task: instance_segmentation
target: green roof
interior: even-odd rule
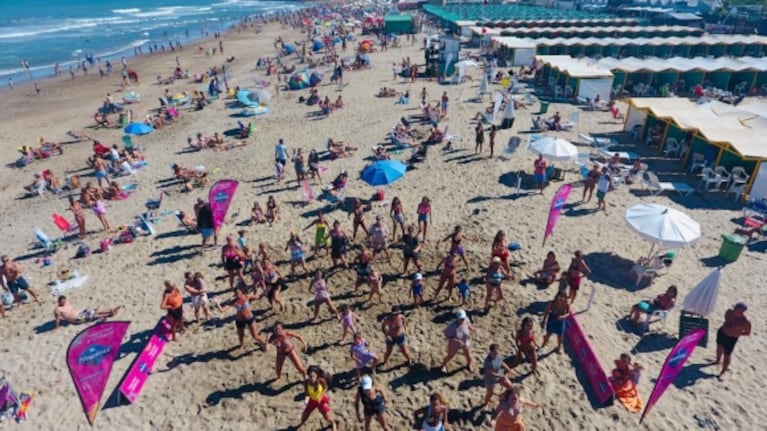
[[[389,15],[384,17],[384,22],[394,23],[397,22],[411,22],[412,20],[412,15],[408,14],[403,14],[399,15]]]

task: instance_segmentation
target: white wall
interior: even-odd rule
[[[590,79],[586,78],[582,78],[580,81],[577,96],[593,100],[598,93],[601,100],[604,101],[610,100],[610,95],[612,87],[613,78],[594,78]]]
[[[767,162],[761,162],[759,171],[756,174],[756,178],[755,178],[748,196],[753,199],[762,199],[767,198]]]

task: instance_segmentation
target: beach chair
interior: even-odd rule
[[[198,232],[197,226],[192,224],[188,224],[184,223],[184,221],[182,211],[175,211],[175,213],[174,213],[176,217],[179,222],[180,226],[184,227],[189,234],[196,233]]]
[[[662,328],[666,329],[665,328],[666,322],[668,317],[670,313],[674,310],[675,306],[667,310],[662,310],[656,309],[647,314],[645,321],[643,323],[645,330],[649,330],[650,324],[654,322],[661,322]]]
[[[345,197],[345,188],[337,190],[335,194],[332,193],[333,189],[329,184],[322,189],[322,196],[329,204],[334,210],[339,207],[343,204]]]
[[[40,247],[44,248],[47,253],[52,253],[58,250],[58,243],[54,242],[40,229],[36,229],[34,233],[37,243]]]
[[[167,194],[165,191],[161,191],[158,199],[150,199],[145,202],[145,206],[148,211],[144,217],[150,222],[156,218],[157,212],[160,208],[162,204],[163,197]]]
[[[657,176],[651,172],[645,172],[642,176],[642,181],[646,188],[650,190],[653,194],[657,196],[667,191],[674,191],[684,197],[688,196],[696,190],[687,183],[681,182],[660,182]]]
[[[701,173],[700,184],[704,186],[705,190],[708,191],[712,183],[717,189],[721,181],[721,175],[717,174],[711,168],[705,167]]]
[[[668,157],[672,156],[678,157],[680,156],[681,146],[675,138],[667,138],[663,154]]]
[[[705,157],[702,153],[692,153],[692,159],[689,172],[693,173],[699,168],[704,169],[707,167],[708,163]]]
[[[597,148],[600,148],[608,150],[612,147],[618,145],[618,142],[612,138],[594,136],[586,133],[579,133],[579,138]]]
[[[720,179],[716,187],[721,190],[722,185],[728,186],[731,182],[732,176],[725,167],[721,166],[717,166],[714,170],[715,174],[719,175]]]
[[[560,125],[563,130],[570,130],[574,128],[578,125],[580,117],[580,112],[576,111],[575,111],[571,113],[570,119],[567,123],[563,123]]]
[[[666,267],[662,259],[658,255],[651,260],[644,258],[639,258],[630,271],[630,275],[636,278],[636,282],[635,286],[639,286],[645,278],[650,278],[650,285],[654,279],[658,274],[660,270]]]

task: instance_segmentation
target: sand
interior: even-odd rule
[[[688,198],[647,196],[638,186],[624,186],[608,195],[608,212],[594,212],[595,201],[566,210],[547,246],[540,247],[550,200],[560,181],[547,187],[543,196],[514,193],[511,179],[517,170],[531,172],[534,155],[522,151],[510,156],[500,151],[511,136],[525,137],[538,104],[518,112],[514,129],[497,132],[497,158],[474,157],[471,117],[488,103],[472,103],[480,77],[478,70],[468,73],[476,80],[456,86],[440,86],[435,82],[393,83],[390,64],[405,57],[423,59],[418,44],[371,54],[373,69],[345,73],[343,90],[328,83],[330,72],[318,91],[334,100],[341,93],[347,106],[326,119],[310,116],[318,110],[296,102],[307,91],[282,92],[273,99],[269,115],[253,119],[259,130],[246,147],[223,152],[182,153],[189,135],[228,131],[236,122],[224,99],[199,112],[183,111],[179,122],[133,141],[145,148],[149,166],[118,182],[139,184],[136,194],[125,201],[108,202],[109,217],[113,226],[129,223],[144,210],[144,202],[159,195],[158,181],[173,176],[169,165],[206,166],[213,179],[234,178],[241,182],[221,236],[240,230],[253,202],[274,195],[281,204],[283,218],[272,226],[245,227],[249,244],[266,243],[284,274],[290,272],[283,249],[290,230],[302,230],[325,203],[312,202],[304,206],[290,166],[287,185],[273,184],[273,147],[280,137],[290,148],[323,149],[328,136],[361,147],[352,158],[325,162],[325,182],[345,168],[352,177],[345,196],[369,200],[376,189],[358,180],[358,174],[400,116],[418,113],[417,94],[426,86],[432,104],[446,90],[452,102],[446,123],[450,134],[463,135],[450,154],[431,146],[426,159],[400,181],[382,189],[387,201],[398,195],[405,205],[408,222],[414,222],[416,205],[423,195],[432,198],[434,215],[424,253],[427,293],[437,284],[435,267],[448,245],[439,241],[459,223],[473,240],[466,243],[470,267],[459,266],[461,274],[474,282],[468,310],[479,331],[472,348],[475,360],[482,361],[490,343],[498,343],[507,355],[514,351],[512,334],[524,316],[540,313],[556,289],[540,290],[532,284],[505,282],[506,302],[483,314],[481,272],[488,261],[492,237],[499,228],[523,247],[515,253],[517,280],[529,277],[538,268],[546,252],[553,249],[564,266],[575,250],[582,250],[595,275],[585,283],[573,310],[584,310],[591,288],[597,292],[591,308],[577,316],[607,370],[621,352],[631,352],[646,369],[638,390],[645,400],[676,335],[680,305],[646,337],[620,328],[632,303],[654,297],[672,283],[680,287],[680,299],[715,266],[721,234],[733,231],[740,212],[723,193],[696,193]],[[108,383],[105,402],[159,318],[163,278],[181,283],[184,271],[202,271],[219,301],[231,297],[216,251],[197,256],[198,235],[185,235],[171,214],[156,224],[157,234],[85,259],[72,260],[76,250],[71,246],[53,255],[51,267],[36,265],[40,250],[28,250],[35,227],[59,236],[49,217],[52,212],[66,213],[66,198],[50,195],[19,200],[34,172],[51,168],[62,179],[66,170],[78,171],[87,180],[94,180],[85,165],[91,143],[65,144],[63,155],[22,168],[0,168],[3,252],[16,258],[45,303],[8,311],[0,372],[13,380],[17,389],[36,394],[23,429],[85,429],[87,424],[64,361],[69,340],[82,328],[68,326],[52,332],[53,297],[47,284],[61,268],[77,269],[90,277],[85,287],[68,293],[76,307],[124,305],[120,318],[132,321],[128,337]],[[763,247],[756,245],[725,269],[716,312],[712,315],[708,349],[697,349],[686,369],[654,409],[644,427],[620,405],[598,408],[584,390],[569,354],[548,354],[554,344],[547,345],[540,363],[541,378],[528,375],[528,365],[519,366],[525,396],[546,406],[523,412],[529,430],[634,429],[683,430],[699,428],[695,416],[712,419],[722,429],[758,429],[767,423],[758,394],[766,373],[757,364],[766,347],[758,338],[765,322],[756,313],[766,304],[759,285],[765,278]],[[236,355],[237,338],[230,313],[216,314],[211,325],[193,325],[165,350],[136,405],[107,408],[99,413],[94,429],[285,429],[298,423],[303,399],[299,375],[288,363],[282,387],[270,388],[275,352],[261,353],[250,342],[243,358]],[[410,371],[396,352],[375,378],[387,394],[392,430],[411,429],[413,409],[427,404],[429,394],[439,390],[449,401],[456,430],[487,428],[488,412],[478,407],[484,392],[479,375],[468,373],[461,358],[451,363],[447,377],[436,371],[445,350],[441,332],[457,305],[445,302],[425,308],[406,307],[412,349],[418,365]],[[35,143],[38,136],[65,142],[67,130],[84,130],[109,145],[120,143],[121,130],[85,128],[108,91],[119,95],[118,76],[92,76],[41,81],[42,95],[37,97],[29,84],[2,90],[0,134],[6,164],[15,160],[17,146]],[[287,310],[270,314],[264,301],[254,304],[260,329],[281,320],[309,341],[309,354],[300,355],[306,365],[318,365],[336,375],[331,404],[342,430],[360,429],[352,407],[356,386],[347,344],[335,345],[341,327],[324,307],[321,323],[310,323],[308,278],[301,276],[283,294]],[[647,253],[650,246],[625,227],[623,210],[638,202],[656,202],[685,211],[701,224],[703,236],[697,244],[679,252],[673,265],[649,287],[637,289],[628,274],[634,260]],[[367,295],[353,295],[354,271],[338,271],[328,278],[336,304],[351,304],[362,321],[360,328],[380,356],[385,349],[378,319],[394,304],[410,304],[407,279],[401,278],[401,251],[393,248],[394,264],[377,263],[386,278],[384,303],[360,305]],[[128,59],[143,79],[136,89],[144,102],[132,107],[139,119],[155,107],[166,86],[156,85],[154,76],[171,74],[177,56],[192,73],[223,63],[224,56],[206,57],[189,45],[182,52]],[[289,41],[300,37],[272,23],[257,37],[253,31],[225,35],[226,57],[234,55],[233,84],[249,87],[255,79],[275,80],[254,69],[257,56],[272,53],[272,40],[279,34]],[[725,382],[717,381],[718,367],[707,365],[714,356],[714,336],[726,309],[738,300],[749,303],[754,317],[754,336],[743,339],[737,346],[732,369]],[[578,127],[555,135],[576,141],[578,132],[619,134],[622,125],[603,112],[581,112]],[[627,149],[638,151],[661,177],[684,177],[682,165],[644,147],[628,143]],[[161,209],[191,211],[193,203],[207,191],[182,192],[174,184]],[[383,85],[411,91],[413,103],[395,106],[395,99],[373,97]],[[94,250],[106,235],[89,211],[89,244]],[[380,213],[389,224],[388,207],[372,201],[367,223]],[[180,80],[168,87],[174,93],[201,88]],[[330,213],[350,234],[352,222],[340,211]],[[310,269],[329,267],[329,257],[309,260]],[[577,106],[552,104],[567,119]],[[321,417],[315,413],[305,429],[321,429]],[[581,186],[576,184],[570,203],[580,200]],[[566,181],[576,181],[579,174],[568,171]],[[304,242],[311,243],[312,232],[305,232]]]

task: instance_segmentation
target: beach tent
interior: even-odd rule
[[[235,96],[238,102],[244,107],[257,106],[259,105],[259,100],[254,94],[247,90],[239,90]]]
[[[288,54],[292,54],[296,52],[296,48],[294,45],[290,44],[284,44],[283,47],[284,52]]]
[[[321,50],[324,49],[325,45],[323,42],[317,39],[316,39],[312,41],[312,51],[316,52]]]
[[[320,71],[316,70],[318,71],[313,71],[309,77],[309,84],[312,88],[316,86],[321,82],[324,77],[324,72]]]
[[[412,15],[406,14],[402,14],[398,15],[389,15],[384,17],[384,30],[386,33],[405,34],[414,33],[414,25]]]
[[[298,71],[293,74],[288,81],[288,85],[290,90],[296,90],[303,89],[309,87],[309,77],[306,71]]]

